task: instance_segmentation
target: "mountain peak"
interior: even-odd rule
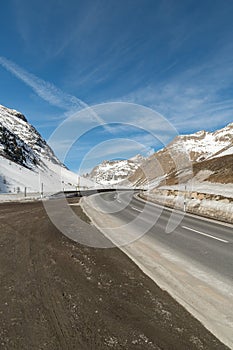
[[[20,112],[16,110],[8,108],[2,105],[0,105],[0,112],[2,115],[6,115],[13,116],[22,120],[27,123],[27,120],[25,116]]]
[[[114,185],[119,183],[126,179],[136,171],[144,160],[144,158],[139,154],[129,159],[118,160],[104,161],[100,164],[94,167],[90,174],[89,173],[88,178],[97,183],[104,185]]]
[[[71,172],[58,160],[53,151],[35,128],[28,122],[23,114],[15,110],[0,105],[0,192],[23,192],[26,186],[28,192],[40,192],[42,183],[45,192],[57,192],[64,188],[76,190],[78,175]],[[95,186],[92,182],[79,177],[79,186]]]
[[[138,154],[134,156],[129,159],[130,161],[135,162],[139,162],[140,163],[144,160],[146,159],[140,154]]]

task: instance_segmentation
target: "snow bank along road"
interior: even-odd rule
[[[171,295],[183,305],[213,333],[233,350],[233,231],[232,226],[215,222],[192,215],[186,214],[183,218],[181,213],[172,211],[153,204],[147,204],[135,197],[132,191],[117,193],[112,192],[95,195],[82,199],[82,207],[98,228],[113,241],[121,244],[125,239],[132,242],[120,248],[146,273],[163,288],[167,290]],[[152,225],[148,232],[138,239],[136,239],[148,223]],[[170,234],[166,227],[174,227],[177,226]]]

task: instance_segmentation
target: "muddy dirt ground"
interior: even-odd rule
[[[143,349],[185,350],[200,349],[227,349],[182,307],[141,272],[135,264],[117,248],[107,249],[94,249],[73,242],[59,232],[50,221],[41,202],[17,203],[0,204],[0,349],[26,349],[30,350],[39,349],[67,350]],[[79,206],[71,207],[77,214],[87,220]]]

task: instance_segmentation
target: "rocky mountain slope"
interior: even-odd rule
[[[95,167],[87,176],[88,178],[97,183],[108,186],[109,185],[114,185],[119,183],[126,179],[136,171],[140,166],[144,160],[144,159],[141,155],[137,155],[131,159],[125,160],[121,160],[105,161]]]
[[[223,181],[222,172],[222,163],[226,167],[224,173],[227,173],[227,181],[230,182],[231,174],[230,164],[225,164],[223,157],[233,154],[233,122],[224,128],[211,133],[203,130],[189,135],[179,135],[170,143],[165,147],[147,158],[141,156],[137,156],[128,160],[105,161],[95,167],[87,177],[103,185],[113,185],[117,184],[128,185],[129,181],[133,186],[140,187],[144,186],[151,188],[157,187],[158,185],[183,183],[189,180],[193,175],[198,177],[197,170],[201,171],[202,166],[207,172],[201,174],[200,178],[208,178],[207,174],[211,174],[210,179],[218,179],[218,181]],[[216,174],[208,169],[213,164],[219,168]],[[217,159],[213,162],[207,162],[212,159]]]
[[[150,187],[155,187],[161,183],[168,181],[170,183],[177,181],[178,176],[184,182],[193,175],[192,168],[201,170],[203,164],[203,170],[208,170],[208,160],[219,158],[215,162],[215,164],[219,164],[219,170],[222,169],[220,158],[233,154],[233,122],[224,128],[211,133],[211,132],[202,131],[189,135],[179,135],[167,146],[163,149],[155,153],[143,162],[133,175],[129,178],[133,185],[137,185],[140,186],[149,184]]]
[[[143,186],[148,190],[140,194],[145,199],[164,205],[206,217],[233,223],[233,122],[223,129],[210,133],[203,131],[190,135],[177,137],[166,147],[153,155],[142,164],[141,169],[137,169],[130,179],[134,185]]]
[[[4,156],[10,160],[14,161],[23,166],[32,169],[39,165],[43,166],[43,158],[63,167],[64,166],[55,156],[52,150],[33,126],[28,123],[24,115],[19,112],[0,105],[0,155]]]
[[[26,186],[28,192],[34,192],[41,191],[42,181],[45,192],[55,192],[64,188],[72,188],[77,184],[78,180],[77,175],[69,171],[57,158],[50,147],[33,126],[28,123],[24,115],[19,112],[0,105],[0,192],[16,192],[23,191]],[[94,185],[86,179],[81,179],[81,185],[86,186]]]

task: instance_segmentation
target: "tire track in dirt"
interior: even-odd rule
[[[202,350],[223,350],[227,349],[165,292],[160,289],[135,266],[125,255],[116,248],[103,250],[85,247],[71,241],[60,233],[48,219],[41,203],[12,204],[0,205],[0,243],[1,247],[0,262],[1,283],[0,290],[0,349],[19,350],[37,349],[56,350],[60,349],[89,350],[126,349]],[[75,211],[79,212],[78,206]]]

